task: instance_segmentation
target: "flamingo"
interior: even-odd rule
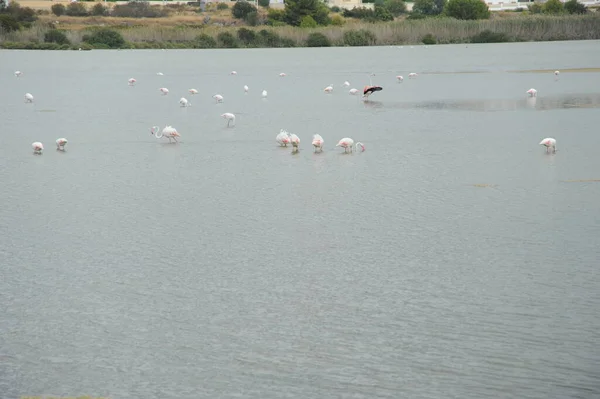
[[[191,104],[186,98],[182,97],[179,101],[181,107],[187,107],[191,106]]]
[[[291,143],[293,147],[294,151],[298,151],[298,146],[299,148],[300,141],[299,137],[295,134],[294,135],[293,133],[289,135]]]
[[[20,77],[22,74],[22,72],[20,71],[15,71],[14,74],[16,77]]]
[[[354,150],[356,150],[360,147],[361,148],[361,152],[366,150],[365,149],[365,145],[360,142],[354,143],[353,139],[349,138],[342,138],[335,147],[341,147],[345,149],[344,153],[351,152]]]
[[[333,84],[331,84],[325,88],[324,91],[325,93],[330,94],[333,90]]]
[[[220,116],[226,119],[228,121],[227,126],[228,127],[229,127],[231,122],[235,125],[236,118],[234,114],[232,113],[224,113]]]
[[[537,90],[533,88],[530,89],[525,93],[529,94],[530,97],[536,97],[537,95]]]
[[[162,138],[163,136],[169,139],[169,144],[170,142],[171,144],[173,139],[177,144],[177,137],[181,137],[179,133],[178,133],[176,129],[169,125],[163,129],[161,133],[159,133],[160,128],[157,126],[153,126],[151,129],[151,134],[155,136],[158,139]]]
[[[40,142],[33,142],[32,145],[33,151],[34,149],[34,154],[41,154],[44,148],[42,143]]]
[[[128,80],[128,85],[130,86],[134,86],[135,82],[136,84],[136,80],[135,78],[131,78],[129,79]]]
[[[282,72],[282,73],[279,74],[280,77],[285,77],[286,75],[286,74]]]
[[[350,85],[351,84],[347,81],[346,80],[343,84],[344,87],[349,87]]]
[[[223,96],[219,94],[215,94],[213,97],[216,101],[216,103],[219,103],[223,102]]]
[[[556,153],[556,140],[553,138],[545,138],[538,144],[543,145],[546,147],[546,151],[548,154],[551,150],[554,153]]]
[[[199,92],[195,89],[193,88],[188,90],[191,95],[195,95]]]
[[[313,137],[312,145],[314,146],[314,151],[317,152],[317,150],[322,153],[324,141],[322,137],[318,134],[314,134]]]
[[[60,138],[56,140],[57,150],[65,151],[65,146],[68,142],[66,138]]]
[[[554,75],[558,76],[560,73],[560,71],[556,70],[555,72],[554,70]]]
[[[163,88],[158,89],[160,90],[160,91],[163,95],[167,95],[169,92],[169,90],[168,89],[163,87]]]
[[[268,93],[266,92],[268,91],[264,90],[262,92],[262,97],[265,98],[266,98]]]
[[[404,79],[403,76],[399,75],[397,76],[396,77],[398,81],[399,82],[403,82]]]
[[[244,85],[244,91],[246,94],[249,90],[249,87],[246,85]]]
[[[276,140],[279,145],[283,147],[287,147],[287,145],[291,142],[289,133],[283,129],[281,129],[279,134],[276,136]]]
[[[157,74],[158,76],[162,76],[165,75],[161,72],[158,72]]]
[[[230,74],[231,75],[237,75],[237,71],[233,70],[235,71],[231,71]]]
[[[349,94],[352,95],[357,95],[359,91],[357,90],[359,89],[353,88],[349,90]]]
[[[25,102],[28,103],[32,103],[34,102],[34,98],[32,94],[28,93],[26,93],[24,97],[25,97]]]
[[[418,74],[413,72],[408,74],[409,78],[415,78],[419,75]]]

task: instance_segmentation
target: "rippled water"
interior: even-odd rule
[[[90,395],[120,398],[590,398],[600,397],[600,276],[600,163],[597,128],[600,124],[600,41],[374,48],[51,52],[0,51],[0,115],[2,122],[0,216],[0,398],[17,398],[23,395]],[[172,125],[182,134],[181,143],[172,146],[149,135],[151,125]],[[275,136],[283,127],[302,139],[300,153],[276,146]],[[384,88],[365,102],[348,94],[344,80],[360,90],[370,80]],[[365,144],[366,152],[345,155],[333,146],[346,135]],[[325,137],[325,152],[314,155],[309,142],[315,132]],[[544,137],[556,137],[558,152],[551,156],[538,144]],[[63,136],[70,140],[65,153],[55,151],[54,141]],[[227,129],[222,112],[236,113],[237,126]],[[44,155],[32,155],[31,142],[43,141]],[[538,89],[538,98],[529,100],[525,93],[531,87]],[[180,109],[178,101],[184,95],[193,106]],[[35,96],[33,105],[22,102],[26,91]],[[211,99],[216,92],[225,96],[222,105]],[[326,95],[322,89],[333,82],[334,93]],[[129,77],[138,79],[135,88],[126,85]],[[170,95],[160,96],[159,87],[168,87]]]

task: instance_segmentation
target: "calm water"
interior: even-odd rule
[[[22,395],[90,395],[122,398],[303,398],[600,398],[600,182],[574,180],[600,179],[600,72],[574,72],[572,68],[600,68],[600,41],[454,46],[310,49],[48,52],[0,50],[0,181],[0,398],[18,398]],[[346,80],[361,90],[371,72],[382,89],[365,104],[340,85]],[[149,135],[151,125],[173,125],[182,134],[181,144],[170,145]],[[303,140],[298,155],[276,145],[275,136],[283,127]],[[367,151],[346,156],[334,144],[346,135],[364,143]],[[315,155],[309,143],[314,132],[325,137],[325,152]],[[556,137],[558,152],[550,156],[539,143],[544,137]],[[63,136],[70,140],[65,153],[55,151],[54,140]],[[236,113],[237,126],[227,129],[222,112]],[[31,142],[44,142],[44,155],[32,155]],[[525,93],[531,87],[538,89],[538,100],[528,100]],[[26,91],[35,95],[35,104],[23,103]],[[187,109],[178,106],[183,95],[193,104]],[[551,73],[525,71],[561,69],[558,79]],[[225,96],[222,105],[211,99],[216,92]],[[333,82],[335,90],[330,96],[321,90]],[[161,97],[159,87],[168,87],[171,94]],[[135,88],[126,85],[129,77],[138,79]]]

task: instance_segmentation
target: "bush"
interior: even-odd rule
[[[309,15],[305,15],[307,16],[302,17],[300,25],[301,28],[313,28],[317,27],[317,22]]]
[[[270,0],[258,0],[259,7],[260,6],[266,8],[268,8],[270,4]]]
[[[548,14],[560,14],[564,12],[564,10],[563,3],[559,0],[549,0],[544,3],[543,8],[543,13]]]
[[[228,4],[226,3],[218,3],[217,6],[217,10],[224,10],[229,8]]]
[[[66,15],[71,16],[87,16],[89,15],[87,9],[85,5],[79,2],[74,2],[69,4],[66,8]]]
[[[104,16],[108,15],[108,9],[101,3],[96,3],[92,8],[90,12],[92,14],[90,15],[99,16]]]
[[[259,32],[260,41],[265,45],[269,47],[279,47],[281,44],[281,38],[275,32],[268,30],[264,29]]]
[[[348,46],[368,46],[376,44],[376,36],[372,32],[362,29],[357,31],[353,30],[348,31],[344,33],[343,40],[344,44]]]
[[[232,15],[234,18],[241,19],[245,19],[249,13],[258,11],[257,10],[254,6],[253,5],[246,1],[241,0],[236,2],[236,3],[232,8]]]
[[[450,17],[462,20],[467,20],[488,19],[490,16],[490,12],[486,3],[481,0],[450,0],[447,4],[444,10],[445,14]],[[558,0],[548,0],[551,1],[560,1]]]
[[[84,35],[83,41],[92,45],[96,48],[104,46],[108,48],[121,48],[125,46],[125,41],[122,35],[118,32],[113,30],[107,29],[101,29],[96,31],[90,35]]]
[[[401,0],[385,0],[384,2],[384,6],[392,15],[396,17],[402,14],[406,13],[407,8],[405,3]]]
[[[394,19],[393,15],[389,12],[387,8],[383,7],[384,6],[375,5],[375,8],[374,17],[376,21],[393,21]]]
[[[45,33],[44,38],[44,42],[49,43],[55,43],[63,45],[64,44],[70,44],[70,42],[64,32],[56,29],[52,29]]]
[[[238,46],[236,38],[229,32],[222,32],[217,35],[217,38],[221,46],[221,47],[228,48],[237,48]]]
[[[38,17],[37,16],[35,10],[29,7],[21,7],[17,2],[13,2],[1,10],[1,14],[5,16],[3,19],[4,20],[3,25],[12,26],[12,21],[16,21],[19,27],[23,26],[26,27],[30,27],[32,22],[36,21]]]
[[[333,6],[329,9],[333,12],[334,12],[338,13],[342,11],[340,7],[337,6]]]
[[[506,34],[493,32],[489,30],[485,30],[471,37],[470,42],[473,43],[498,43],[507,42],[510,40]]]
[[[429,33],[422,38],[422,43],[426,45],[433,45],[437,43],[437,42],[434,36],[430,33]]]
[[[583,4],[579,2],[576,0],[569,0],[564,3],[564,9],[570,14],[586,14],[588,11],[587,7]]]
[[[246,45],[256,42],[257,38],[257,36],[255,32],[247,28],[243,28],[238,29],[237,34],[238,39],[243,43]]]
[[[332,46],[330,41],[324,34],[316,32],[312,32],[314,33],[310,33],[306,41],[306,46],[309,47],[328,47]]]
[[[414,5],[413,3],[412,13],[425,16],[432,16],[441,14],[444,9],[446,4],[446,0],[415,0]]]
[[[54,15],[59,16],[64,15],[66,12],[66,7],[62,4],[58,3],[60,4],[55,4],[51,6],[51,10]]]
[[[334,15],[331,19],[331,24],[335,26],[342,26],[345,24],[345,20],[342,16],[338,15]]]
[[[529,13],[536,14],[542,13],[543,9],[543,7],[538,3],[534,3],[528,6]]]
[[[16,19],[9,15],[5,14],[0,14],[0,27],[2,31],[9,32],[19,30],[20,26]]]
[[[256,26],[260,24],[259,21],[259,19],[258,12],[254,11],[249,13],[248,13],[244,19],[248,25],[252,26]]]
[[[150,6],[147,2],[141,1],[130,1],[126,4],[115,5],[111,12],[111,16],[117,17],[128,18],[155,18],[162,17],[168,15],[167,10],[158,6]]]
[[[216,48],[217,44],[216,40],[212,37],[204,33],[199,35],[194,39],[194,47],[197,48],[203,49],[210,48]]]

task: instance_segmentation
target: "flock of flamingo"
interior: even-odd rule
[[[283,129],[281,129],[279,134],[277,134],[275,140],[282,147],[292,146],[294,152],[299,151],[300,139],[296,134],[290,133]],[[158,126],[154,126],[150,129],[150,133],[158,139],[167,138],[170,143],[178,143],[177,138],[181,137],[178,131],[170,125],[161,130]],[[349,153],[360,150],[361,152],[365,151],[365,145],[359,141],[355,143],[353,139],[346,137],[340,139],[336,146],[343,148],[345,153]],[[381,86],[373,86],[371,78],[375,74],[369,74],[370,85],[364,87],[363,92],[363,98],[366,99],[375,92],[383,90]],[[324,138],[318,134],[314,134],[311,142],[315,152],[323,152]],[[538,144],[545,146],[547,153],[556,153],[556,140],[553,138],[545,138]],[[220,116],[227,120],[227,127],[235,125],[236,117],[233,113],[226,112]],[[57,151],[65,151],[65,147],[68,142],[66,138],[57,138],[56,143]],[[32,143],[33,152],[38,155],[42,154],[44,147],[40,141]],[[180,107],[188,107],[192,104],[183,96],[179,101]],[[34,98],[31,93],[25,93],[25,103],[34,103]],[[537,97],[537,89],[531,88],[525,92],[531,97]],[[331,84],[323,89],[324,93],[331,94],[335,86]],[[223,103],[223,96],[216,93],[213,97],[217,103]],[[163,95],[169,95],[169,90],[162,86],[158,91]],[[347,92],[351,95],[357,95],[360,91],[354,87]],[[129,86],[134,86],[137,81],[134,77],[127,80]],[[192,88],[187,91],[192,95],[198,94],[198,90]],[[413,72],[407,76],[411,79],[417,78],[418,74]],[[403,82],[404,77],[399,74],[396,78],[399,83]],[[17,77],[22,77],[22,71],[15,71],[14,75]],[[269,95],[265,89],[261,94],[263,99]],[[243,87],[245,93],[249,92],[249,87],[245,84]],[[342,86],[349,87],[350,83],[346,80]],[[558,70],[553,73],[557,78],[560,73]],[[237,71],[231,71],[229,75],[237,75]],[[283,78],[287,75],[283,72],[278,75]],[[158,72],[157,75],[163,76],[163,72]]]

